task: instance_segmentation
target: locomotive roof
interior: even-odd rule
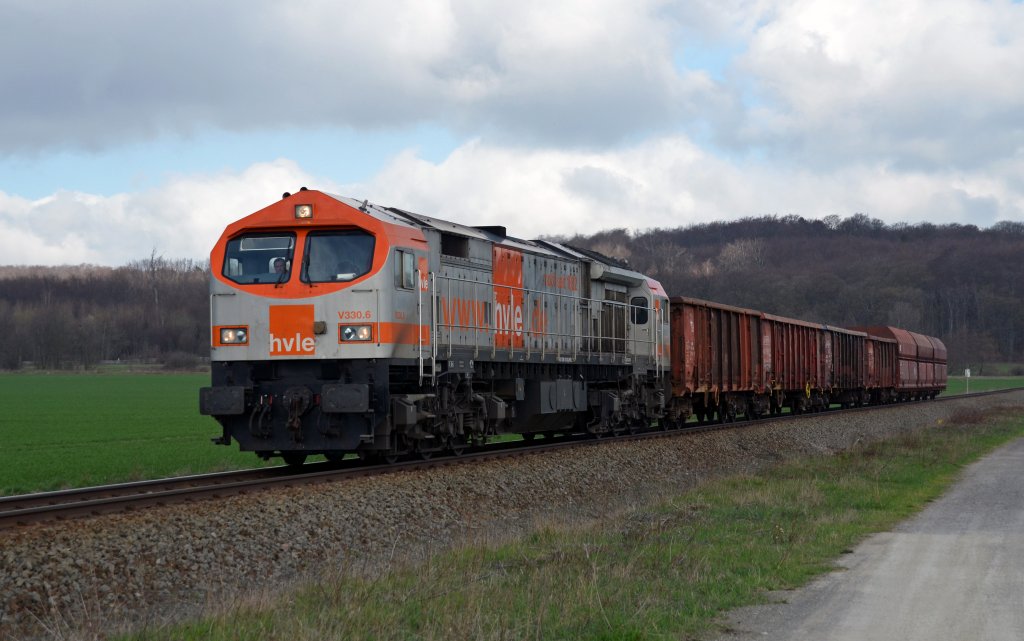
[[[326,194],[354,208],[362,210],[388,222],[420,229],[425,228],[491,242],[531,253],[544,255],[565,260],[578,260],[601,263],[611,267],[632,272],[642,277],[623,262],[600,253],[547,240],[526,240],[507,235],[504,227],[492,226],[473,227],[393,207],[385,207],[368,202],[333,194]]]

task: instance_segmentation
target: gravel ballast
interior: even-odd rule
[[[250,495],[0,532],[0,640],[46,636],[91,637],[142,625],[151,626],[216,610],[221,603],[283,592],[296,582],[342,572],[376,573],[399,559],[416,558],[468,541],[499,541],[532,530],[536,525],[595,519],[690,488],[709,477],[755,472],[777,461],[811,453],[831,453],[917,429],[944,425],[956,416],[996,407],[1024,407],[1024,390],[997,395],[891,407],[870,412],[833,413],[798,422],[764,422],[740,429],[565,449],[557,452],[301,487],[279,489]]]

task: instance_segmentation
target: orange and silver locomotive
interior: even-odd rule
[[[211,253],[212,386],[200,390],[201,413],[214,416],[224,428],[218,443],[238,442],[242,449],[299,463],[310,453],[336,458],[352,452],[383,457],[461,450],[498,433],[549,434],[571,431],[611,432],[637,427],[665,415],[669,371],[668,298],[659,283],[607,257],[551,242],[510,238],[503,227],[469,227],[397,209],[305,189],[228,226]]]

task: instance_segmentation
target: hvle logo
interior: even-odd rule
[[[314,305],[272,305],[269,309],[269,351],[271,356],[310,356],[316,354],[316,343],[313,335],[314,313]]]

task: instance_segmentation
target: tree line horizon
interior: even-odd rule
[[[978,376],[986,363],[1024,363],[1024,303],[1018,290],[1024,286],[1024,223],[1006,220],[984,229],[973,225],[885,223],[860,213],[846,218],[807,219],[799,216],[764,216],[634,232],[622,228],[575,236],[546,238],[608,255],[660,281],[670,295],[699,298],[803,320],[841,326],[892,325],[941,338],[948,346],[951,371],[970,366]],[[108,361],[150,361],[176,368],[198,367],[209,355],[209,261],[164,258],[155,253],[120,267],[74,266],[0,266],[0,369],[89,369]]]

